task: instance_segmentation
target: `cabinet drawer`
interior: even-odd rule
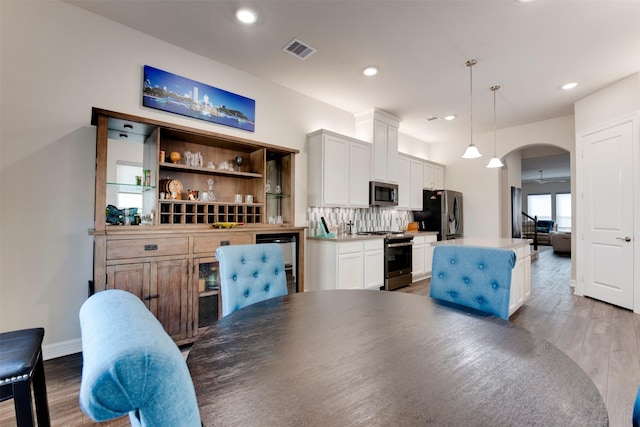
[[[219,236],[199,236],[194,237],[193,250],[194,253],[204,253],[215,254],[215,250],[224,243],[232,245],[245,244],[253,244],[253,235],[221,235]]]
[[[361,241],[357,241],[355,242],[339,243],[338,246],[338,254],[342,254],[358,252],[362,252],[363,250],[363,242]]]
[[[143,257],[161,256],[172,255],[182,255],[188,253],[188,237],[181,238],[153,238],[134,240],[113,240],[107,242],[107,260]]]
[[[364,243],[364,249],[365,251],[378,250],[382,250],[383,248],[383,239],[375,239],[373,240],[365,240]]]

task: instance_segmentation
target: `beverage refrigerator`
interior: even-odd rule
[[[444,240],[454,239],[463,237],[463,214],[462,193],[457,191],[447,190],[423,190],[423,210],[420,212],[414,212],[414,220],[418,222],[419,231],[434,231],[438,232],[437,241]]]

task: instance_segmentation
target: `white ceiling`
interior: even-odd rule
[[[294,90],[353,113],[376,107],[402,117],[400,132],[431,143],[469,138],[469,69],[464,62],[473,58],[479,62],[473,69],[474,101],[474,132],[493,131],[493,100],[490,85],[503,86],[497,93],[497,127],[504,128],[572,114],[574,102],[616,81],[640,70],[640,0],[542,0],[523,2],[509,0],[475,1],[333,0],[220,0],[214,1],[172,0],[68,0],[73,4],[178,46]],[[284,52],[281,48],[295,37],[319,50],[304,62]],[[238,6],[250,6],[258,12],[259,21],[251,27],[237,23],[234,16]],[[360,72],[367,65],[377,65],[381,72],[373,78],[365,78]],[[442,120],[427,122],[424,117],[456,114],[459,118],[450,122]],[[571,81],[580,85],[572,91],[561,91],[558,86]]]

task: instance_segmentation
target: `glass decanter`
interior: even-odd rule
[[[201,196],[201,200],[207,202],[213,202],[217,200],[213,191],[214,180],[212,178],[208,178],[210,179],[207,179],[208,189],[207,191],[203,192]]]

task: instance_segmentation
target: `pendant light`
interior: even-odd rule
[[[500,159],[496,156],[497,146],[497,142],[496,119],[496,93],[500,88],[500,86],[496,85],[489,88],[493,93],[493,111],[494,133],[494,156],[490,160],[486,167],[489,168],[499,168],[504,166]]]
[[[472,67],[478,62],[474,59],[466,61],[466,66],[470,67],[469,68],[470,74],[470,143],[462,157],[466,159],[482,157],[479,151],[473,142],[473,86]]]

